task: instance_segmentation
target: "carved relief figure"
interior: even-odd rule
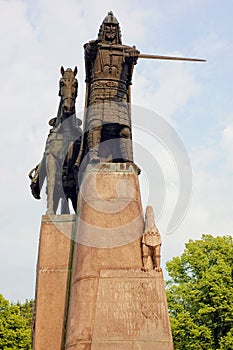
[[[154,270],[154,269],[159,272],[163,270],[161,268],[160,266],[160,262],[161,254],[160,256],[161,241],[161,237],[159,232],[155,224],[154,219],[153,209],[151,206],[147,206],[146,210],[145,221],[145,229],[144,233],[142,237],[142,258],[143,266],[142,270],[145,271]]]
[[[139,52],[133,47],[122,45],[120,28],[117,19],[110,10],[104,20],[100,28],[97,40],[90,41],[84,45],[85,55],[86,79],[86,108],[84,126],[85,135],[83,136],[82,149],[75,166],[79,166],[84,156],[88,153],[89,162],[96,163],[100,161],[121,162],[133,162],[131,126],[130,95],[130,88],[134,65],[137,63]],[[105,148],[104,141],[108,141]]]
[[[47,180],[47,208],[46,215],[56,214],[60,198],[62,201],[61,210],[61,214],[69,213],[68,199],[70,198],[74,209],[76,212],[77,200],[77,196],[75,176],[73,167],[80,149],[82,131],[79,126],[82,122],[75,115],[75,103],[77,95],[78,83],[75,77],[77,73],[77,66],[73,71],[69,67],[66,71],[61,66],[61,74],[59,95],[61,98],[57,116],[58,117],[50,119],[49,124],[52,128],[47,138],[45,150],[41,163],[28,174],[31,179],[31,188],[33,196],[37,199],[40,199],[40,191],[46,176]]]

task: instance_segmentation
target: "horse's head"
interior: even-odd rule
[[[75,112],[75,101],[77,96],[78,86],[78,82],[76,78],[75,77],[77,73],[77,67],[74,68],[73,72],[71,68],[66,69],[65,71],[63,67],[61,67],[61,71],[62,77],[59,83],[60,87],[59,91],[59,95],[61,98],[61,105],[62,111],[61,109],[62,114],[66,116],[67,117],[71,115]]]

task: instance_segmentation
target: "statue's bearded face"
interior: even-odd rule
[[[105,40],[108,41],[112,42],[116,39],[117,35],[117,25],[113,24],[105,24]]]

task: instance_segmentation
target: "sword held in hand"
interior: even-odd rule
[[[136,51],[136,47],[135,46],[135,51],[133,50],[127,51],[127,49],[124,53],[124,56],[127,57],[135,57],[147,59],[169,60],[183,61],[200,62],[204,62],[208,61],[206,59],[198,58],[183,57],[171,56],[161,55],[145,54],[141,54],[137,49]],[[112,52],[112,55],[121,55],[120,53]]]

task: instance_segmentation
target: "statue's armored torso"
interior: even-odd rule
[[[134,65],[136,64],[139,53],[134,47],[122,45],[119,23],[111,11],[105,18],[100,28],[97,40],[90,41],[84,45],[85,55],[86,81],[87,86],[86,95],[84,126],[84,133],[82,145],[82,150],[76,162],[79,166],[84,155],[88,153],[90,163],[97,163],[101,161],[111,160],[125,162],[133,162],[131,125],[130,102],[130,88]],[[112,140],[107,144],[104,142]]]
[[[126,52],[129,53],[132,48],[124,45],[118,45],[96,44],[96,50],[97,50],[95,59],[90,62],[89,69],[89,82],[90,86],[89,97],[88,126],[95,120],[104,123],[118,123],[130,127],[131,125],[130,115],[128,103],[129,101],[129,94],[128,90],[131,80],[133,65],[126,56]]]

